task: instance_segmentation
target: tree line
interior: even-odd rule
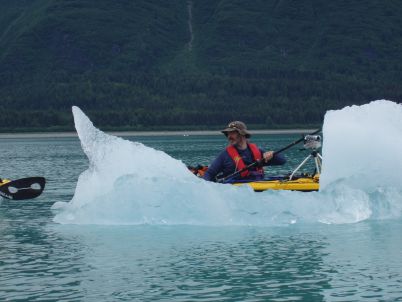
[[[242,75],[203,73],[174,74],[166,72],[155,72],[143,74],[117,73],[68,74],[49,77],[21,79],[17,82],[10,82],[0,90],[2,102],[0,121],[0,129],[25,128],[34,128],[73,129],[71,106],[80,106],[99,127],[129,129],[151,129],[167,127],[176,128],[190,127],[200,129],[226,124],[229,120],[240,119],[260,127],[279,128],[301,125],[317,125],[322,123],[325,112],[332,109],[338,109],[351,104],[361,104],[381,98],[401,101],[402,88],[394,83],[375,79],[330,75],[313,72],[274,72],[261,75],[248,74],[243,70]]]

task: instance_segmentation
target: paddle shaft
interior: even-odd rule
[[[276,151],[274,151],[274,155],[277,154],[278,154],[292,147],[297,144],[298,144],[304,140],[305,136],[305,134],[303,137],[282,148]],[[320,129],[317,130],[312,133],[307,135],[313,135],[318,133],[322,130]]]
[[[260,164],[263,160],[262,158],[261,160],[253,162],[242,169],[231,174],[223,178],[218,180],[217,182],[222,183],[229,179],[234,177],[251,168]],[[274,151],[273,156],[282,152],[286,150],[303,141],[305,137],[305,134],[303,137],[280,149],[276,151]],[[313,135],[318,133],[322,130],[320,129],[319,129],[308,135]]]

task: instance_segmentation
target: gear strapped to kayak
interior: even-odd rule
[[[30,178],[25,178],[14,180],[0,179],[0,196],[7,199],[18,200],[22,200],[35,198],[39,196],[44,191],[46,181],[44,177],[28,177]]]
[[[222,180],[217,180],[218,182],[227,183],[238,186],[247,185],[253,188],[254,191],[259,192],[267,190],[282,190],[311,191],[319,191],[319,180],[321,172],[322,162],[322,157],[318,151],[321,146],[321,135],[313,135],[321,131],[318,130],[311,134],[303,136],[304,137],[275,152],[280,153],[297,144],[303,141],[304,148],[312,152],[288,175],[284,176],[266,177],[265,179],[256,181],[250,180],[237,180],[231,181],[230,178],[234,175],[242,173],[252,167],[258,166],[258,160],[247,166],[242,167],[240,166],[238,171],[227,177]],[[314,159],[315,169],[313,173],[309,174],[304,173],[300,174],[296,174],[308,161],[310,159]],[[208,169],[208,166],[199,165],[195,167],[188,166],[189,170],[194,174],[200,177],[202,177]]]

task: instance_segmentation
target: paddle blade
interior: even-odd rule
[[[17,200],[31,199],[36,197],[40,195],[44,189],[46,181],[44,177],[30,177],[11,181],[4,184],[0,186],[0,196],[8,199]]]

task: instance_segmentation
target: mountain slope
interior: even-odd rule
[[[146,0],[128,1],[50,0],[0,1],[0,96],[3,105],[0,111],[0,128],[72,127],[71,104],[82,107],[98,125],[105,127],[124,127],[132,129],[183,125],[201,127],[224,124],[231,119],[241,119],[261,127],[279,127],[320,123],[326,110],[383,98],[401,101],[402,58],[402,6],[398,0],[340,1],[323,2],[316,0],[299,1],[291,0],[202,0]]]

